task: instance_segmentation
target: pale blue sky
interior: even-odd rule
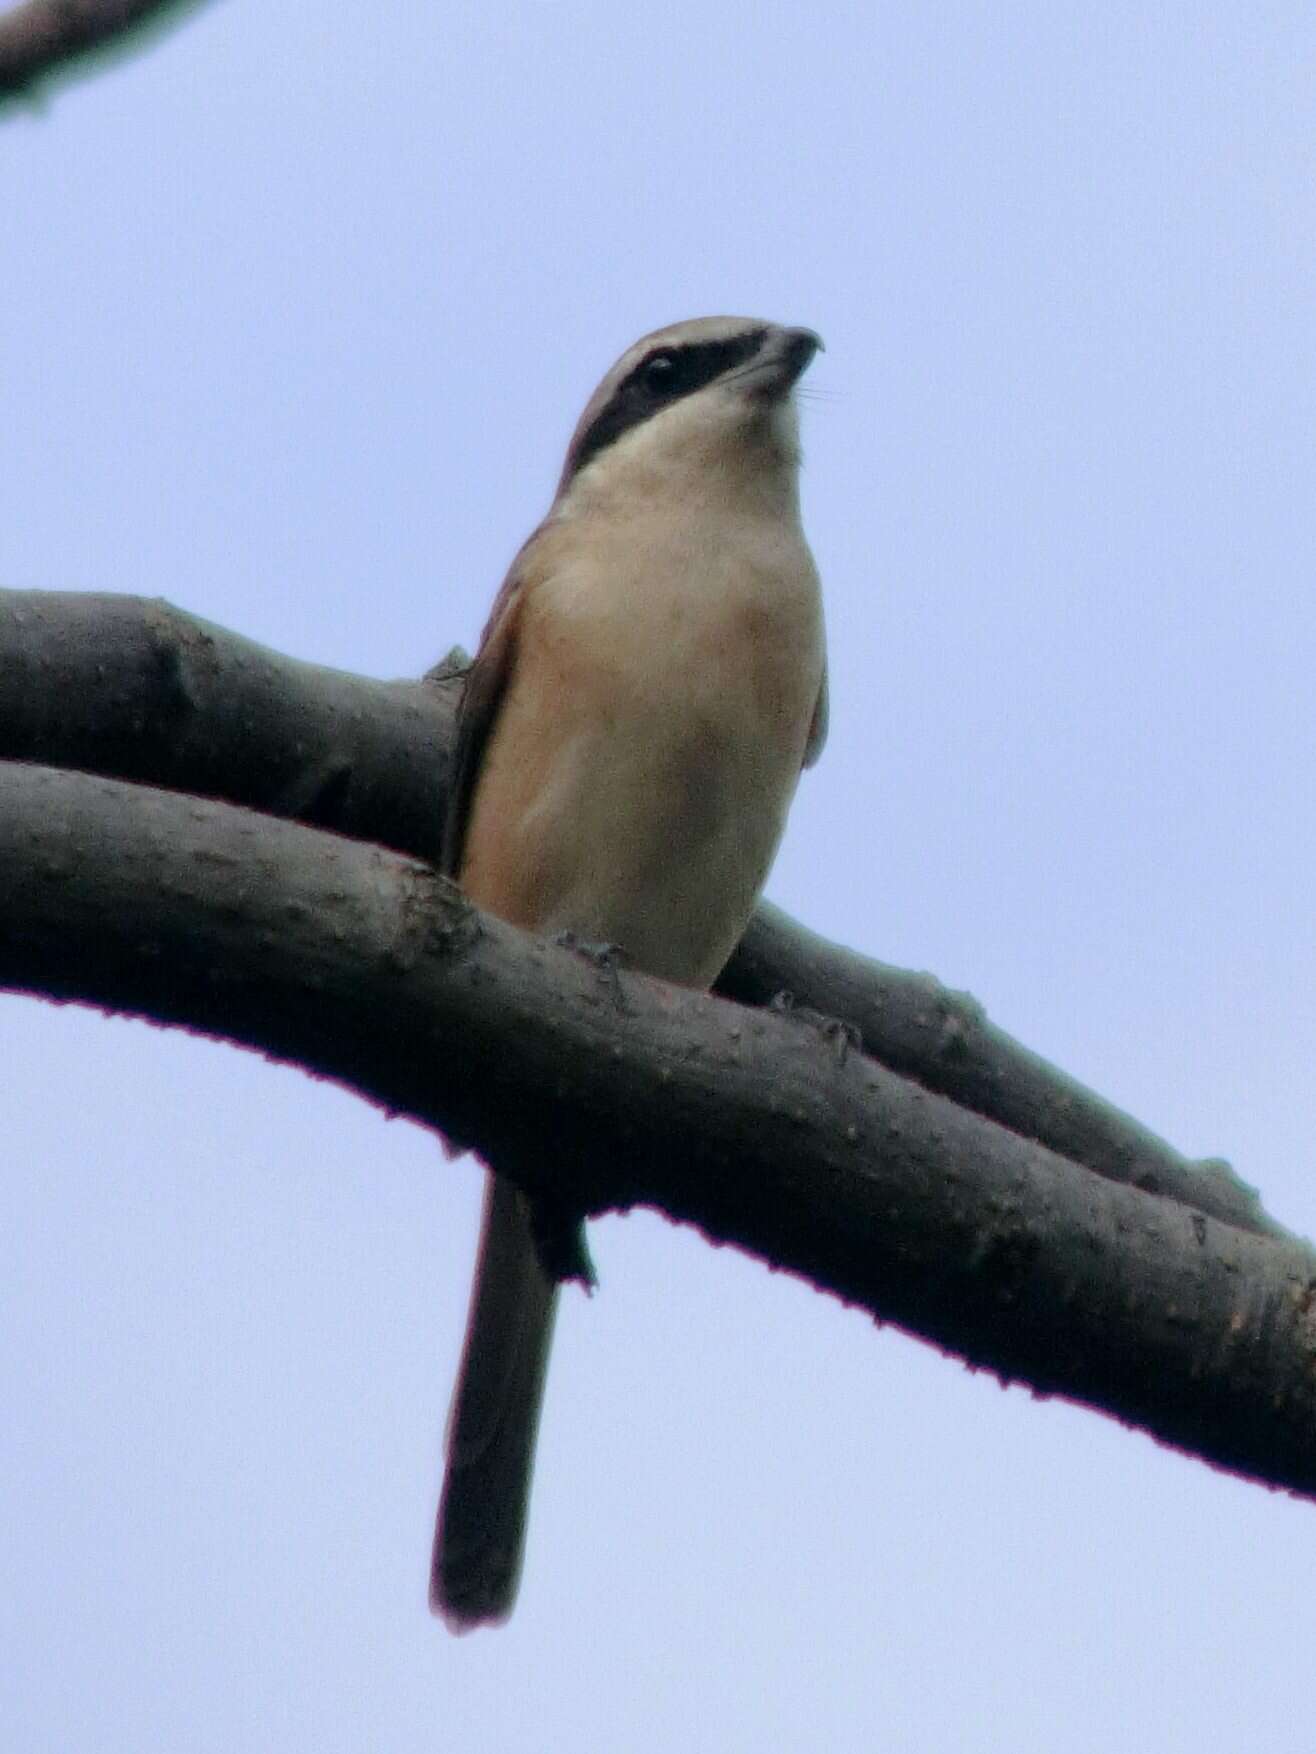
[[[1316,975],[1312,906],[1316,514],[1316,24],[1307,5],[998,4],[363,7],[227,0],[152,49],[1,126],[0,583],[156,594],[285,650],[376,675],[416,674],[455,639],[471,643],[510,556],[545,507],[577,409],[617,351],[657,322],[724,309],[817,326],[828,340],[806,411],[806,516],[825,581],[834,671],[831,745],[803,786],[769,893],[823,932],[973,990],[1000,1022],[1194,1153],[1227,1153],[1296,1229],[1316,1233],[1311,1131]],[[1316,1510],[1215,1475],[1087,1413],[1029,1399],[649,1215],[595,1227],[601,1295],[567,1300],[551,1379],[524,1592],[507,1629],[453,1642],[427,1614],[424,1593],[441,1436],[467,1292],[479,1175],[335,1089],[188,1037],[11,998],[0,1003],[0,1501],[0,1746],[28,1751],[635,1751],[1222,1751],[1284,1743],[1308,1717]]]

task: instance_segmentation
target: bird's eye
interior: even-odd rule
[[[643,380],[647,389],[657,393],[665,392],[674,386],[676,375],[676,363],[671,353],[661,352],[651,357],[645,364],[643,370]]]

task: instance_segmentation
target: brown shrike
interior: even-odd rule
[[[798,511],[799,436],[792,390],[822,343],[811,331],[725,316],[680,323],[637,341],[602,380],[575,429],[550,514],[520,550],[498,595],[467,679],[459,717],[442,865],[477,905],[520,927],[618,946],[635,969],[696,990],[711,986],[739,939],[770,868],[801,769],[818,758],[826,733],[827,695],[821,591]],[[507,1617],[517,1589],[537,1427],[558,1290],[534,1243],[528,1202],[515,1187],[490,1173],[465,1347],[447,1437],[447,1465],[432,1562],[431,1603],[455,1631]]]

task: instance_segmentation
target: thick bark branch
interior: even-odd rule
[[[653,1204],[991,1370],[1103,1410],[1221,1467],[1316,1496],[1316,1255],[1293,1242],[1256,1237],[1086,1171],[853,1052],[799,1016],[749,1010],[607,969],[478,914],[428,866],[373,847],[212,802],[38,766],[9,766],[0,778],[0,985],[178,1023],[303,1065],[470,1143],[526,1188],[552,1192],[591,1212]]]
[[[381,682],[288,658],[153,599],[117,595],[0,591],[0,759],[42,762],[233,802],[426,858],[437,852],[458,689],[419,681]]]
[[[41,80],[90,55],[139,47],[145,36],[154,35],[181,14],[195,10],[201,0],[27,0],[0,15],[0,102],[15,94],[30,93]]]
[[[420,856],[433,854],[442,811],[456,689],[443,681],[382,683],[291,660],[153,599],[0,590],[0,758],[48,763],[232,801]],[[1108,1177],[1177,1199],[1212,1217],[1264,1234],[1279,1233],[1251,1190],[1222,1163],[1192,1164],[1163,1141],[991,1025],[975,1001],[923,975],[874,962],[820,939],[767,906],[760,908],[718,989],[745,1004],[767,1004],[778,992],[857,1029],[868,1054],[906,1076]]]

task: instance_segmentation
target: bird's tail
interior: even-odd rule
[[[430,1586],[431,1606],[455,1632],[503,1619],[511,1612],[520,1575],[535,1444],[557,1300],[557,1287],[544,1272],[535,1246],[527,1201],[513,1185],[490,1173],[487,1183],[482,1231],[463,1355],[448,1426],[446,1470],[435,1535]]]

